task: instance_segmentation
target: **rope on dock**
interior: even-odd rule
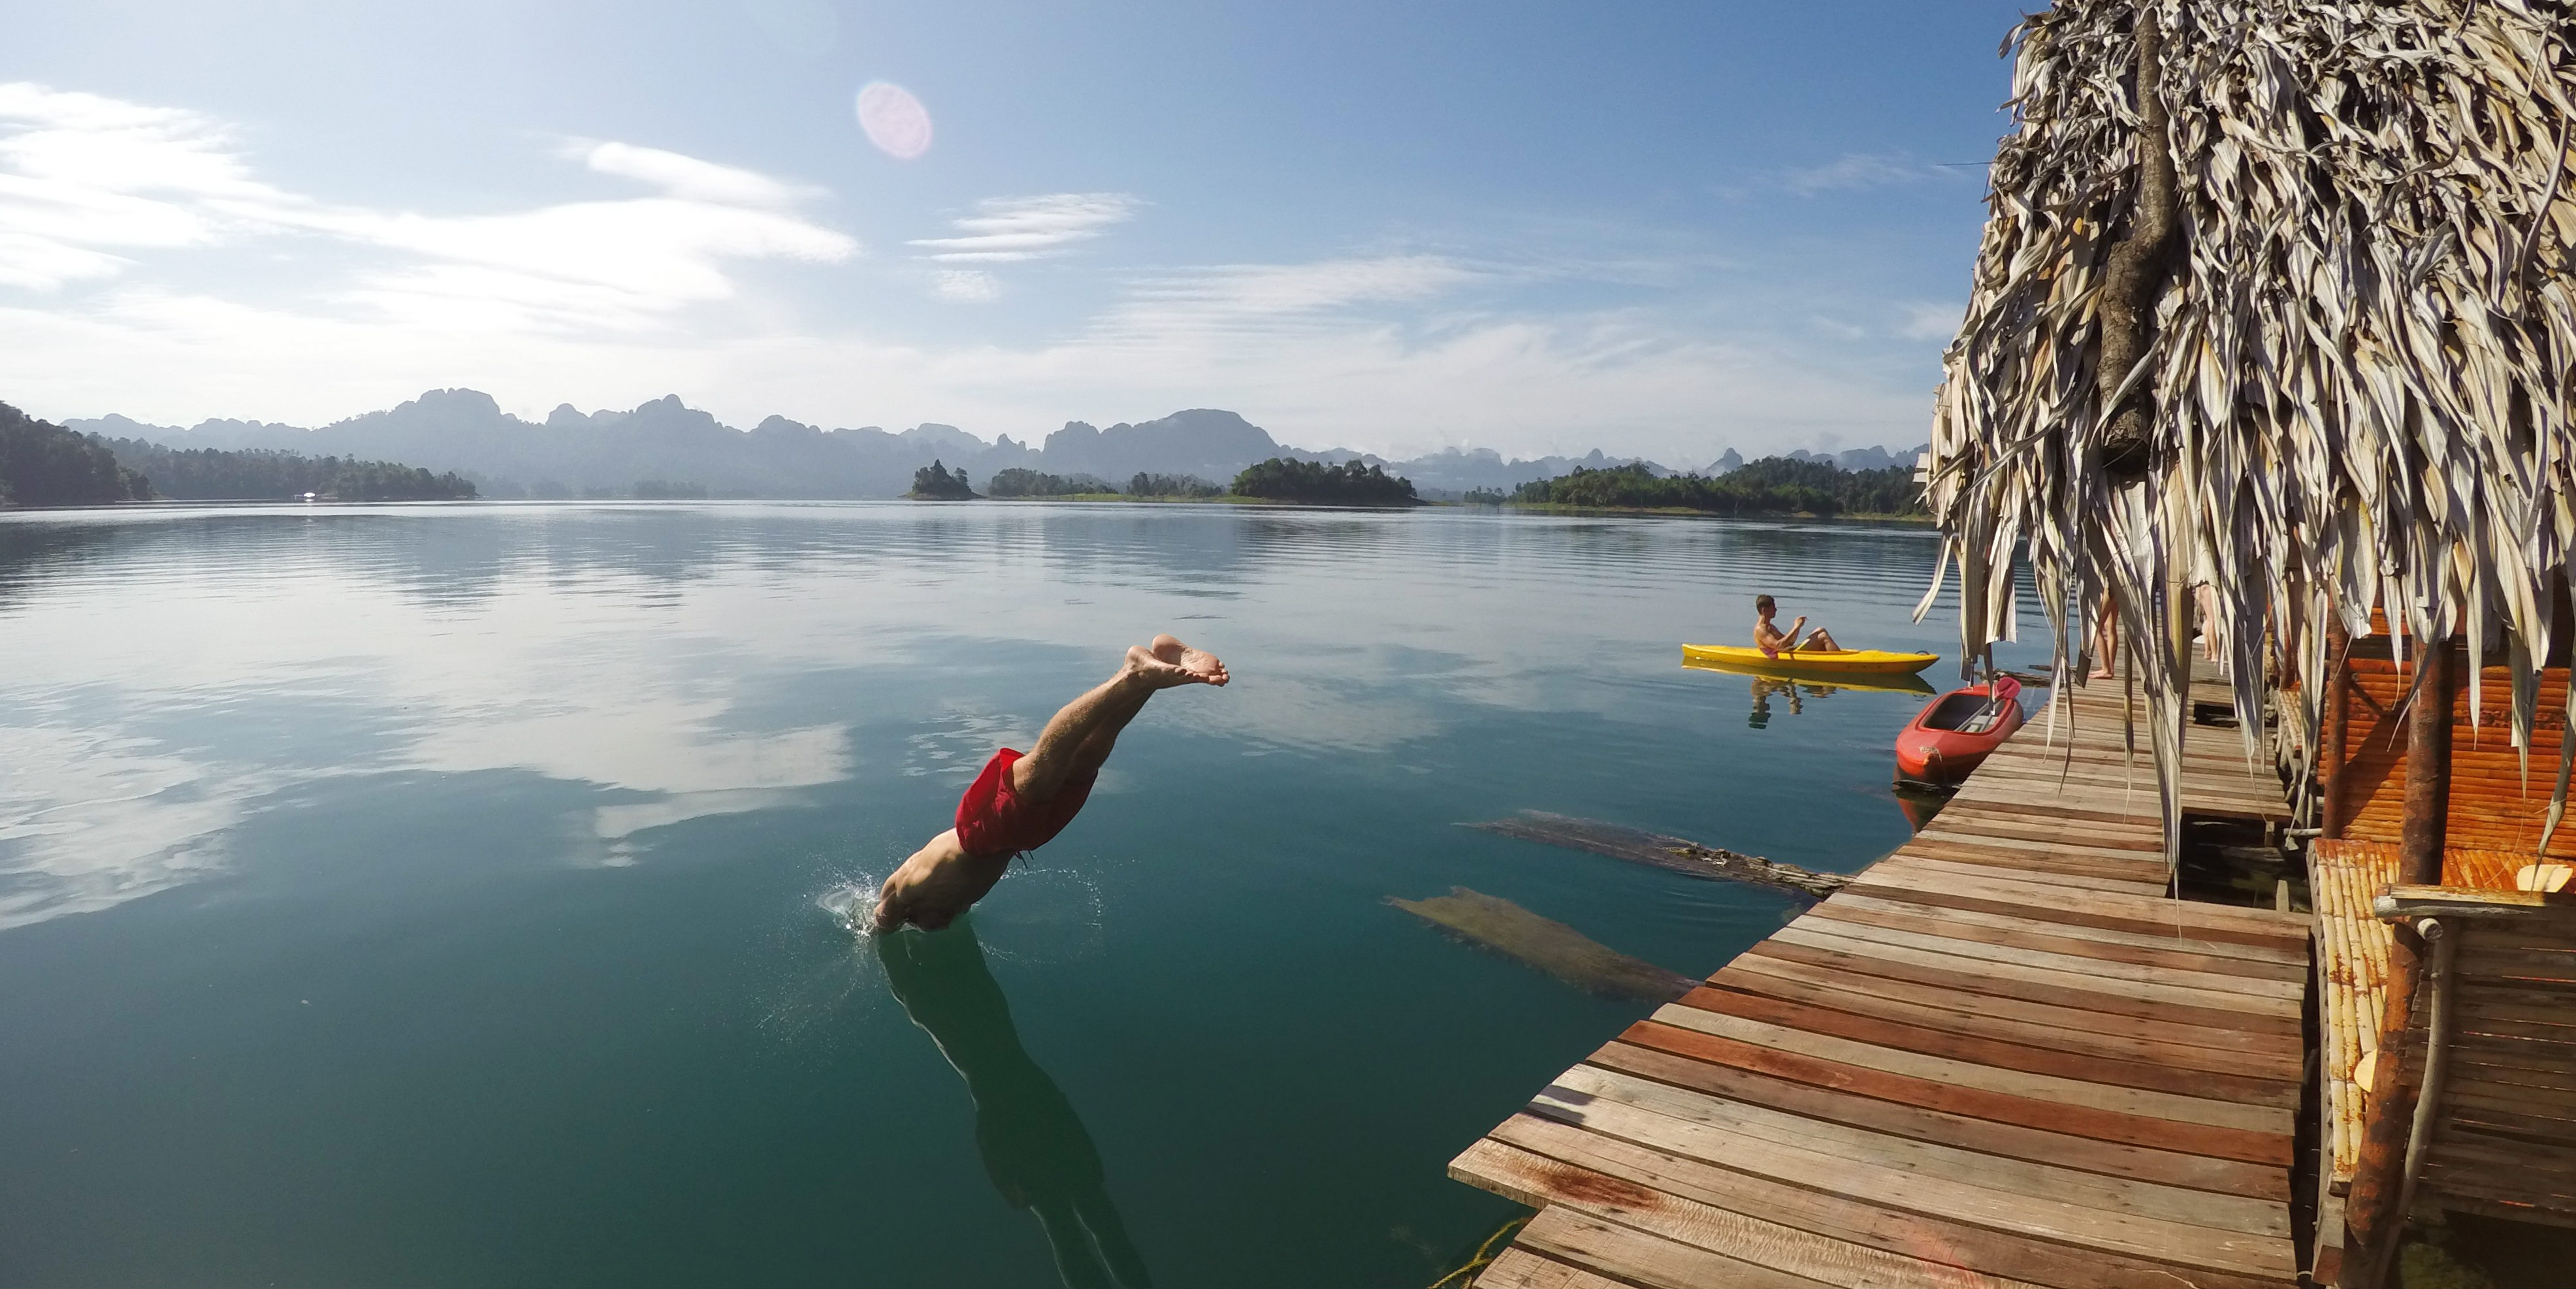
[[[1480,1272],[1491,1264],[1497,1254],[1496,1243],[1516,1233],[1532,1219],[1530,1215],[1515,1218],[1506,1222],[1483,1242],[1468,1262],[1432,1283],[1427,1289],[1449,1289],[1454,1284],[1463,1288],[1473,1284],[1474,1274]]]

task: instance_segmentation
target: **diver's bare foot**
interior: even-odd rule
[[[1156,636],[1150,646],[1133,647],[1128,651],[1127,664],[1132,672],[1157,689],[1193,684],[1226,685],[1231,677],[1220,660],[1205,651],[1192,648],[1168,634]]]

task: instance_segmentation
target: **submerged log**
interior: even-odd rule
[[[1386,902],[1442,927],[1471,942],[1490,949],[1594,994],[1667,1003],[1696,988],[1698,981],[1608,948],[1562,923],[1543,918],[1510,901],[1455,886],[1449,895],[1412,901],[1390,896]]]
[[[1853,880],[1850,875],[1815,872],[1792,865],[1614,824],[1535,811],[1525,811],[1514,818],[1466,825],[1482,830],[1644,864],[1707,879],[1744,881],[1818,899],[1833,895]]]

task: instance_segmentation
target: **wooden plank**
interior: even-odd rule
[[[2140,896],[2158,896],[2165,890],[2163,884],[2120,878],[2112,878],[1956,860],[1918,850],[1910,843],[1863,871],[1874,875],[1894,864],[1898,871],[1934,872],[1971,880],[2008,880],[2019,884]]]
[[[1590,1064],[1792,1114],[2009,1157],[2172,1186],[2285,1202],[2289,1199],[2289,1178],[2285,1168],[2213,1158],[2181,1151],[2136,1146],[1928,1109],[1703,1061],[1624,1041],[1613,1041],[1586,1059]]]
[[[2296,1109],[2301,1092],[2295,1083],[2180,1068],[2159,1062],[2108,1057],[1964,1034],[1939,1027],[1885,1019],[1833,1008],[1789,1002],[1759,993],[1736,990],[1722,972],[1716,987],[1703,986],[1678,1000],[1680,1005],[1799,1030],[2000,1069],[2046,1075],[2107,1086],[2150,1090],[2241,1104]]]
[[[2159,1061],[2177,1068],[2296,1084],[2303,1068],[2296,1053],[2272,1038],[2254,1045],[2241,1033],[2112,1016],[2084,1010],[1982,996],[1969,996],[1881,978],[1855,979],[1764,956],[1746,954],[1711,980],[1728,988],[1885,1019],[1948,1029],[1952,1032],[2114,1058]]]
[[[1714,1245],[1753,1267],[1750,1279],[1643,1282],[1659,1284],[1763,1287],[1793,1276],[1802,1284],[1824,1284],[1843,1289],[1911,1289],[1915,1286],[1959,1284],[1964,1268],[1922,1260],[1737,1211],[1740,1206],[1764,1211],[1767,1184],[1604,1138],[1594,1143],[1553,1142],[1572,1161],[1489,1138],[1462,1154],[1449,1168],[1453,1177],[1530,1202],[1544,1199],[1544,1214],[1560,1212],[1621,1225],[1652,1223],[1688,1233],[1693,1247]],[[2029,1282],[1976,1277],[1980,1289],[2049,1289]],[[1545,1135],[1544,1120],[1529,1120],[1532,1128],[1512,1135],[1525,1138]],[[1757,1200],[1753,1205],[1739,1205],[1747,1192]],[[1713,1197],[1735,1202],[1709,1203]]]
[[[1990,1188],[1933,1178],[1716,1133],[1685,1122],[1624,1107],[1605,1107],[1602,1116],[1618,1125],[1616,1130],[1578,1129],[1586,1138],[1610,1137],[1650,1147],[1666,1157],[1789,1185],[1830,1192],[1885,1209],[2202,1271],[2254,1271],[2278,1276],[2296,1273],[2287,1241],[2045,1201]],[[1515,1126],[1545,1116],[1523,1115],[1512,1121]]]
[[[2069,835],[2065,830],[2046,830],[2046,835],[2026,836],[2017,834],[2043,832],[2036,829],[2002,829],[1986,821],[1949,820],[1946,815],[1921,829],[1916,838],[1940,843],[1969,845],[2027,856],[2040,863],[2064,857],[2098,861],[2124,867],[2146,864],[2161,871],[2165,865],[2160,850],[2107,845]]]
[[[2085,893],[1996,879],[1961,879],[1914,869],[1902,860],[1887,860],[1858,874],[1846,892],[1932,905],[2023,916],[2165,938],[2198,946],[2228,946],[2228,950],[2304,964],[2309,952],[2310,920],[2285,917],[2276,925],[2230,923],[2195,917],[2191,910],[2213,907],[2170,900],[2161,895],[2137,896]]]
[[[1806,935],[1825,936],[1972,959],[2002,966],[2069,975],[2098,983],[2107,991],[2138,995],[2141,989],[2171,994],[2182,1002],[2272,1014],[2296,1011],[2304,986],[2282,973],[2269,971],[2256,975],[2231,970],[2205,971],[2124,962],[2081,951],[2081,942],[2062,948],[2022,947],[1970,929],[1919,930],[1884,924],[1891,919],[1840,915],[1813,908],[1783,929]]]
[[[2174,926],[2123,917],[2088,913],[1864,880],[1846,887],[1837,900],[1869,900],[1893,906],[1942,910],[1937,916],[1988,925],[2021,925],[2053,934],[2142,947],[2174,949],[2228,961],[2230,970],[2264,970],[2287,974],[2306,972],[2311,957],[2307,946],[2271,941],[2249,944],[2236,940],[2198,937]]]
[[[1660,1023],[1840,1063],[2041,1101],[2189,1124],[2287,1136],[2292,1128],[2287,1110],[2146,1089],[2120,1087],[2043,1073],[2007,1069],[1796,1029],[1690,1006],[1666,1005],[1652,1015]]]
[[[2086,820],[2116,827],[2132,826],[2142,819],[2152,820],[2158,817],[2153,809],[2143,811],[2115,804],[2105,809],[2095,809],[2059,800],[2040,801],[2036,798],[2054,795],[2045,793],[2034,794],[2017,787],[2010,789],[1996,788],[1989,790],[1981,787],[1973,776],[1955,792],[1944,812],[1964,806],[1985,810],[2043,813],[2050,817],[2069,820]]]
[[[2427,1149],[2426,1161],[2506,1173],[2527,1173],[2542,1180],[2547,1189],[2565,1187],[2576,1194],[2576,1155],[2533,1148],[2533,1144],[2466,1131],[2452,1130],[2441,1133]]]
[[[2161,848],[2161,818],[2156,813],[2119,815],[2098,820],[2068,815],[2048,803],[2013,795],[1986,795],[1982,796],[1954,798],[1952,805],[1960,807],[1967,817],[2017,819],[2027,823],[2095,828],[2107,834],[2130,836]]]
[[[2035,926],[2031,920],[1953,911],[1935,915],[1908,904],[1846,894],[1835,897],[1810,911],[1810,915],[1860,922],[1891,929],[1908,930],[2143,966],[2211,974],[2225,978],[2266,982],[2287,988],[2291,996],[2304,996],[2306,963],[2281,961],[2257,964],[2233,955],[2207,954],[2142,937],[2100,932],[2087,933]]]
[[[2134,773],[2117,764],[2082,755],[2070,761],[2055,756],[2023,757],[1998,752],[1980,767],[1976,775],[1987,779],[1989,787],[2002,784],[2039,789],[2034,795],[2044,795],[2052,790],[2058,795],[2089,794],[2131,800],[2141,796],[2154,801],[2158,789],[2153,763],[2141,764]],[[2186,767],[2183,778],[2186,795],[2205,803],[2220,803],[2249,810],[2273,811],[2280,796],[2278,784],[2209,773],[2206,767]]]
[[[2129,883],[2165,883],[2169,870],[2160,858],[2124,860],[2086,858],[2063,852],[2043,853],[2001,848],[1924,833],[1907,842],[1900,851],[1911,856],[1998,868],[2018,873],[2049,873]]]
[[[2026,843],[2028,847],[2072,845],[2103,851],[2116,858],[2158,857],[2162,853],[2159,833],[2141,828],[2124,828],[2108,823],[2039,818],[1998,813],[1982,807],[1984,802],[1955,803],[1959,809],[1944,809],[1921,831],[1954,834],[1991,841]]]
[[[1979,767],[1980,776],[1990,769],[2021,773],[2031,777],[2124,788],[2135,785],[2152,794],[2155,790],[2156,768],[2151,756],[2143,755],[2130,763],[2117,749],[2022,746],[2009,739]],[[2184,784],[2203,794],[2255,798],[2281,795],[2277,773],[2249,769],[2242,757],[2230,755],[2197,755],[2185,750],[2181,766]]]
[[[1562,1075],[1529,1104],[1529,1112],[1693,1157],[1695,1142],[1726,1153],[1759,1142],[1933,1181],[1949,1181],[2068,1205],[2234,1233],[2289,1237],[2287,1204],[2142,1182],[1840,1125],[1668,1085],[1597,1066],[1581,1064]],[[1740,1166],[1741,1156],[1703,1157],[1722,1166]],[[1690,1126],[1685,1134],[1654,1121],[1674,1119]]]
[[[1639,1192],[1685,1199],[1744,1217],[1921,1262],[1961,1268],[2005,1281],[2061,1289],[2175,1289],[2177,1264],[2020,1237],[1974,1225],[1885,1208],[1829,1191],[1812,1190],[1687,1159],[1525,1114],[1512,1117],[1450,1167],[1452,1175],[1525,1202],[1601,1189],[1615,1202],[1620,1194],[1599,1182],[1623,1183]],[[2188,1280],[2204,1289],[2285,1289],[2288,1279],[2239,1272],[2200,1272]],[[1913,1275],[1867,1282],[1895,1289],[1956,1283],[1955,1277]]]
[[[1504,1250],[1473,1279],[1474,1289],[1634,1289],[1629,1285],[1512,1246]]]
[[[1788,1289],[1834,1289],[1822,1282],[1779,1272],[1595,1216],[1563,1203],[1544,1208],[1515,1238],[1515,1245],[1628,1284],[1712,1286],[1782,1285]]]
[[[2229,1008],[2209,1008],[2099,991],[2046,980],[1984,974],[1980,962],[1820,939],[1813,943],[1790,941],[1776,935],[1746,952],[1863,975],[1900,980],[1977,995],[2011,998],[2057,1006],[2093,1008],[2104,1013],[2286,1037],[2286,1042],[2298,1042],[2298,1018],[2260,1015]]]
[[[2197,973],[2161,972],[2106,963],[2089,965],[2082,959],[1871,927],[1809,915],[1775,933],[1773,941],[1819,947],[1921,965],[1973,971],[1993,977],[2054,986],[2144,1002],[2166,1001],[2208,1013],[2241,1012],[2249,1017],[2295,1018],[2299,1010],[2297,1001],[2240,990],[2182,984]]]
[[[1621,1034],[1622,1041],[1700,1060],[1859,1095],[1986,1120],[2129,1145],[2145,1146],[2286,1169],[2291,1161],[2291,1139],[2286,1131],[2221,1128],[2026,1096],[1805,1054],[1702,1031],[1644,1020]]]

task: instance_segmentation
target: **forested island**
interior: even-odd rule
[[[441,474],[395,463],[267,450],[173,449],[146,441],[79,434],[0,403],[0,506],[69,506],[152,500],[286,500],[307,495],[345,501],[469,500],[477,495],[474,484],[453,473]]]
[[[299,498],[308,493],[339,501],[403,501],[471,499],[477,496],[475,484],[453,473],[435,474],[423,468],[333,456],[312,457],[280,450],[175,449],[140,440],[99,439],[121,466],[148,479],[154,495],[174,500],[270,500]]]
[[[1752,461],[1723,475],[1683,474],[1658,475],[1641,463],[1602,469],[1579,469],[1560,477],[1523,484],[1506,498],[1498,494],[1471,495],[1471,500],[1588,508],[1679,510],[1720,515],[1778,514],[1904,516],[1929,515],[1911,469],[1903,466],[1865,470],[1842,470],[1827,460],[1773,457]]]
[[[1229,486],[1221,486],[1192,474],[1134,473],[1123,487],[1091,474],[1056,475],[1020,467],[997,471],[987,483],[985,496],[1008,499],[1104,500],[1221,500],[1357,506],[1409,506],[1422,504],[1410,480],[1388,473],[1381,466],[1353,461],[1331,465],[1276,456],[1240,471]],[[974,497],[962,469],[948,475],[937,462],[917,472],[911,498],[947,500]]]

